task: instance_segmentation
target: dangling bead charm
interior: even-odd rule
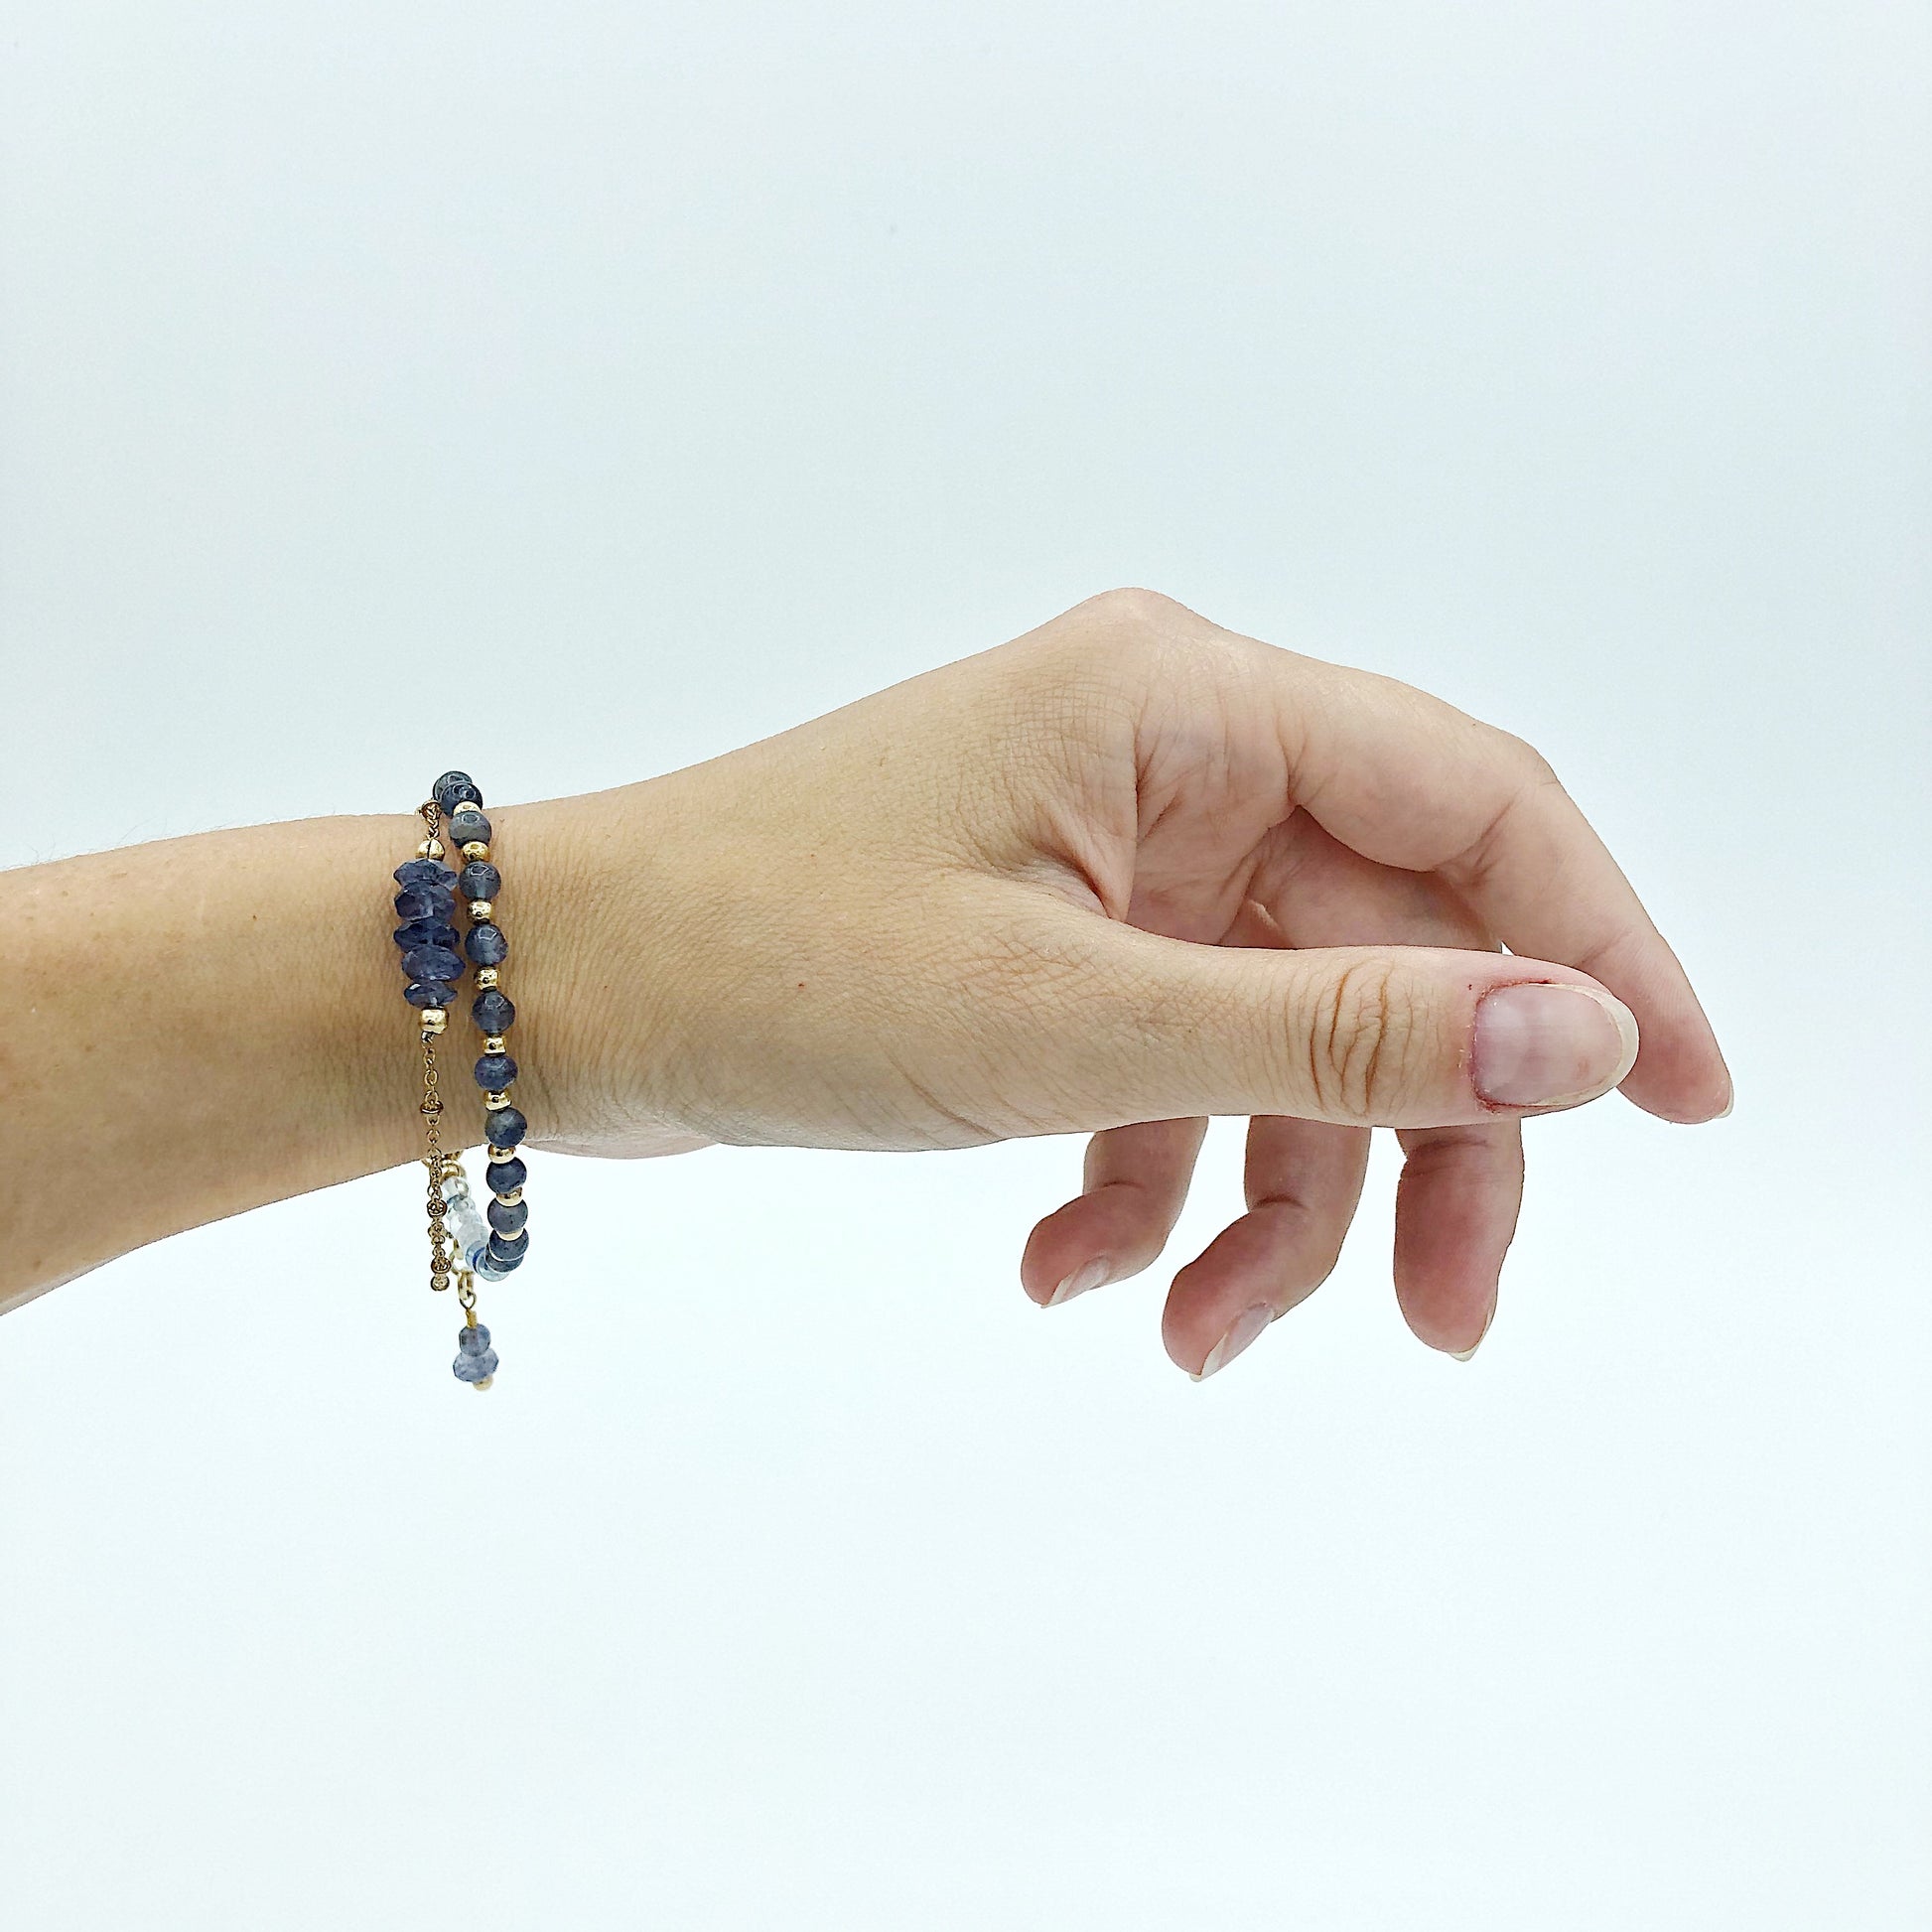
[[[475,1319],[473,1311],[468,1323],[459,1330],[459,1352],[453,1364],[453,1373],[458,1380],[481,1390],[490,1386],[499,1361],[497,1354],[489,1345],[489,1329]]]

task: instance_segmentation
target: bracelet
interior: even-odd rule
[[[446,1293],[454,1277],[465,1316],[453,1369],[457,1380],[481,1391],[491,1386],[499,1359],[476,1311],[476,1281],[505,1281],[527,1254],[527,1205],[521,1196],[527,1171],[517,1151],[528,1129],[524,1115],[511,1104],[509,1090],[518,1072],[505,1038],[516,1008],[497,984],[508,947],[494,909],[502,879],[490,859],[490,829],[480,790],[467,773],[453,770],[440,777],[419,812],[427,829],[414,857],[395,869],[397,926],[394,933],[422,1047],[423,1097],[431,1290]],[[474,1076],[483,1091],[487,1185],[492,1195],[485,1216],[476,1206],[460,1157],[442,1150],[439,1127],[443,1109],[436,1054],[468,956],[477,968],[472,1017],[483,1037]],[[459,891],[467,901],[470,930],[459,940],[454,914]],[[460,873],[445,862],[444,828],[466,862]]]

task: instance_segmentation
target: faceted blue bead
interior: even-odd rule
[[[485,922],[472,927],[466,937],[465,949],[472,961],[479,965],[487,966],[499,964],[506,958],[508,950],[507,942],[501,930],[492,923]]]
[[[527,1166],[519,1157],[505,1162],[488,1164],[485,1169],[485,1185],[492,1194],[510,1193],[525,1184],[527,1177]]]
[[[454,886],[457,876],[456,872],[443,862],[425,858],[417,858],[406,862],[395,869],[391,876],[403,888],[423,886],[450,888]]]
[[[486,1053],[480,1056],[475,1065],[475,1077],[479,1086],[487,1092],[503,1091],[517,1076],[517,1067],[513,1058],[506,1053]]]
[[[428,919],[414,920],[395,928],[392,937],[399,949],[406,953],[424,946],[437,946],[452,950],[458,949],[460,936],[454,926]]]
[[[461,1352],[453,1361],[453,1373],[459,1381],[468,1384],[476,1384],[493,1375],[500,1364],[495,1350],[486,1350],[479,1356]]]
[[[492,1233],[487,1250],[489,1257],[499,1265],[515,1265],[520,1263],[528,1251],[528,1237],[526,1232],[513,1237]]]
[[[449,841],[458,846],[473,842],[487,842],[491,835],[490,822],[479,808],[462,808],[450,818],[447,830]]]
[[[405,955],[402,961],[403,969],[410,979],[418,981],[459,981],[464,971],[464,962],[461,954],[449,948],[430,946],[416,949]]]
[[[489,1350],[490,1332],[486,1325],[480,1322],[473,1326],[466,1324],[459,1329],[459,1351],[466,1355],[482,1355]]]
[[[394,908],[398,919],[405,922],[420,920],[453,921],[455,912],[455,897],[446,887],[407,887],[394,897]]]
[[[528,1203],[523,1201],[508,1203],[491,1199],[486,1208],[486,1217],[491,1228],[501,1235],[514,1236],[524,1229],[528,1216]]]
[[[523,1140],[527,1131],[527,1121],[520,1111],[512,1106],[487,1112],[485,1124],[487,1144],[498,1148],[513,1148]]]
[[[501,882],[500,874],[494,866],[483,861],[473,861],[465,866],[457,880],[458,890],[469,899],[494,899],[500,890]]]
[[[405,998],[410,1006],[421,1009],[434,1007],[448,1010],[458,996],[456,987],[444,981],[412,981],[405,991]]]
[[[506,1033],[515,1020],[515,1007],[508,997],[496,989],[490,988],[480,993],[472,1004],[472,1016],[476,1026],[485,1035],[500,1035]]]
[[[469,1262],[474,1274],[481,1280],[498,1283],[508,1279],[517,1264],[513,1263],[500,1265],[490,1258],[485,1250],[480,1250],[478,1257]]]
[[[480,806],[482,802],[481,790],[469,774],[460,770],[451,769],[438,778],[432,790],[432,798],[446,816],[452,814],[466,801]]]

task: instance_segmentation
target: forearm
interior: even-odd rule
[[[0,1023],[0,1170],[6,1176],[0,1247],[0,1309],[14,1306],[127,1251],[188,1227],[421,1158],[421,1055],[389,937],[392,867],[411,855],[423,825],[407,813],[325,819],[207,833],[0,874],[0,917],[12,968]],[[571,1046],[572,966],[558,941],[557,893],[582,872],[582,800],[562,800],[494,811],[495,853],[505,881],[500,902],[513,953],[503,976],[518,1005],[519,1097],[538,1139],[557,1118],[550,1076]],[[479,1143],[483,1110],[470,1075],[475,1053],[466,993],[445,1035],[443,1143],[451,1151]]]

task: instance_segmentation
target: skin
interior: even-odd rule
[[[1020,638],[700,766],[600,793],[491,810],[522,1106],[535,1148],[600,1157],[667,1156],[713,1143],[932,1150],[1041,1134],[1091,1133],[1083,1189],[1034,1228],[1020,1268],[1024,1291],[1044,1307],[1153,1265],[1181,1209],[1208,1115],[1247,1116],[1246,1212],[1175,1276],[1162,1322],[1168,1354],[1190,1374],[1217,1368],[1329,1274],[1359,1198],[1371,1128],[1393,1127],[1404,1151],[1393,1271],[1403,1314],[1424,1343],[1461,1355],[1487,1330],[1522,1189],[1521,1118],[1620,1090],[1658,1118],[1697,1123],[1728,1111],[1730,1076],[1683,970],[1598,839],[1533,749],[1412,688],[1243,638],[1154,592],[1116,591],[1088,601]],[[16,974],[0,1043],[0,1159],[10,1178],[0,1306],[14,1306],[148,1241],[276,1199],[419,1159],[419,1050],[388,941],[390,869],[414,849],[420,822],[400,813],[210,833],[0,875]],[[1498,1097],[1507,990],[1529,986],[1539,1088]],[[441,1055],[448,1090],[466,1092],[475,1035],[459,1007]],[[474,1145],[480,1105],[445,1114],[447,1145]]]

